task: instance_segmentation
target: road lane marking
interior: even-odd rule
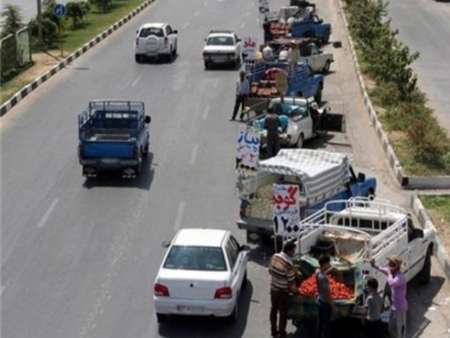
[[[174,225],[174,230],[177,231],[178,231],[181,226],[183,219],[185,207],[186,204],[185,201],[181,201],[179,205],[177,210],[176,217]]]
[[[207,104],[204,109],[202,116],[202,120],[206,120],[208,116],[210,108],[209,104]]]
[[[186,22],[188,23],[183,24],[182,29],[183,30],[187,28],[190,24],[190,22]]]
[[[0,288],[0,299],[2,297],[3,293],[6,288],[5,284],[4,286],[3,284]]]
[[[58,203],[58,199],[55,199],[51,204],[41,219],[37,226],[37,228],[42,228],[48,220],[51,214]]]
[[[132,83],[131,86],[134,87],[139,81],[141,77],[142,76],[138,76]]]
[[[199,147],[199,146],[200,145],[196,144],[193,149],[191,154],[190,163],[192,165],[194,165],[196,160]]]

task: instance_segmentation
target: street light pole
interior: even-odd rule
[[[42,15],[41,4],[41,0],[36,0],[37,2],[37,12],[38,30],[38,38],[40,46],[42,47],[44,46],[43,42],[42,25]]]

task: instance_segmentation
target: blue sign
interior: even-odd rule
[[[65,13],[65,8],[64,4],[61,4],[59,3],[55,5],[53,13],[56,17],[62,17]]]

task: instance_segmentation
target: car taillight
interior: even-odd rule
[[[232,298],[232,289],[229,287],[223,287],[216,290],[214,298],[217,299],[228,299]]]
[[[154,286],[154,294],[155,296],[164,297],[168,297],[170,296],[168,287],[167,287],[164,285],[157,283]]]
[[[164,41],[166,48],[168,45],[168,43],[169,41],[167,37],[166,38],[165,36]]]

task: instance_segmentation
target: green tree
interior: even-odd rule
[[[1,14],[1,21],[2,19],[1,28],[1,37],[3,37],[16,32],[24,26],[21,12],[19,7],[15,5],[10,4],[6,4]]]
[[[73,1],[66,3],[66,16],[70,18],[72,21],[72,26],[74,29],[79,26],[84,17],[89,11],[89,4],[86,2],[71,2]]]
[[[58,36],[58,29],[57,25],[54,21],[47,17],[42,18],[42,26],[43,40],[46,46],[48,47],[52,47],[57,40]],[[32,36],[36,38],[38,37],[38,23],[36,19],[32,19],[29,23],[29,28],[30,26]]]

